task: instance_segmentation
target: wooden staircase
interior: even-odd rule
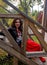
[[[38,22],[35,21],[27,15],[21,11],[9,2],[7,1],[9,0],[3,0],[5,3],[9,5],[13,8],[18,12],[20,13],[18,14],[0,14],[0,18],[14,18],[18,17],[24,20],[23,25],[24,23],[23,28],[23,43],[22,41],[23,46],[22,51],[20,47],[19,49],[19,46],[17,44],[8,31],[3,25],[0,21],[0,28],[7,38],[8,38],[9,42],[10,43],[5,42],[1,40],[0,41],[0,48],[1,48],[7,52],[12,55],[19,60],[24,64],[29,65],[38,65],[35,61],[28,59],[28,56],[33,57],[38,57],[43,56],[47,57],[47,44],[44,40],[43,37],[37,29],[36,27],[37,26],[38,26],[43,30],[46,32],[47,32],[47,28],[46,30],[45,27],[41,26]],[[31,38],[28,33],[28,27],[31,29],[38,39],[42,47],[44,48],[45,52],[41,51],[43,52],[34,52],[32,53],[33,52],[29,53],[30,52],[27,53],[25,49],[26,47],[26,40],[29,38],[27,37]],[[12,44],[10,45],[7,44]],[[24,52],[23,50],[24,48]],[[44,12],[45,12],[45,11],[44,10]],[[25,27],[25,25],[26,25],[26,26]],[[14,63],[14,65],[15,65],[15,64]],[[35,25],[36,25],[36,26],[35,26]]]

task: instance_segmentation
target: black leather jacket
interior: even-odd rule
[[[21,39],[18,43],[17,40],[18,35],[17,32],[15,28],[9,28],[8,30],[12,36],[19,46],[21,46]]]

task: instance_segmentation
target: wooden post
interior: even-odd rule
[[[44,6],[44,10],[43,15],[42,22],[43,28],[44,26],[47,30],[47,0],[45,0]],[[45,31],[43,29],[42,31],[43,39],[45,35]]]
[[[26,46],[26,42],[27,38],[28,28],[28,21],[25,17],[25,19],[23,23],[23,48],[25,52]]]

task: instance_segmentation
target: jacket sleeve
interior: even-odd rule
[[[10,34],[11,34],[15,41],[16,41],[17,35],[15,31],[14,30],[14,29],[9,28],[8,30]]]

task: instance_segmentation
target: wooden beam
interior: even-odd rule
[[[47,28],[46,25],[47,27],[47,0],[45,0],[44,3],[44,9],[43,16],[42,23],[45,28]]]
[[[0,42],[0,48],[4,49],[6,51],[20,60],[24,63],[28,65],[39,65],[37,63],[31,60],[30,60],[26,57],[20,53],[18,52],[13,48],[4,43],[1,39]]]
[[[19,14],[0,14],[0,18],[18,18],[16,17],[21,18],[23,17]]]
[[[47,53],[47,44],[44,40],[42,36],[37,30],[35,26],[36,25],[34,25],[30,22],[29,21],[29,26],[32,30],[33,32],[37,37],[40,42],[40,43]]]
[[[43,51],[38,51],[34,52],[26,52],[26,56],[30,58],[33,57],[47,57],[47,53]]]
[[[44,8],[42,21],[42,26],[46,28],[47,30],[47,0],[44,0]],[[43,39],[45,36],[45,32],[46,31],[42,30]]]
[[[28,21],[25,17],[23,24],[23,48],[25,52],[26,50],[26,43],[27,39],[28,27]]]

